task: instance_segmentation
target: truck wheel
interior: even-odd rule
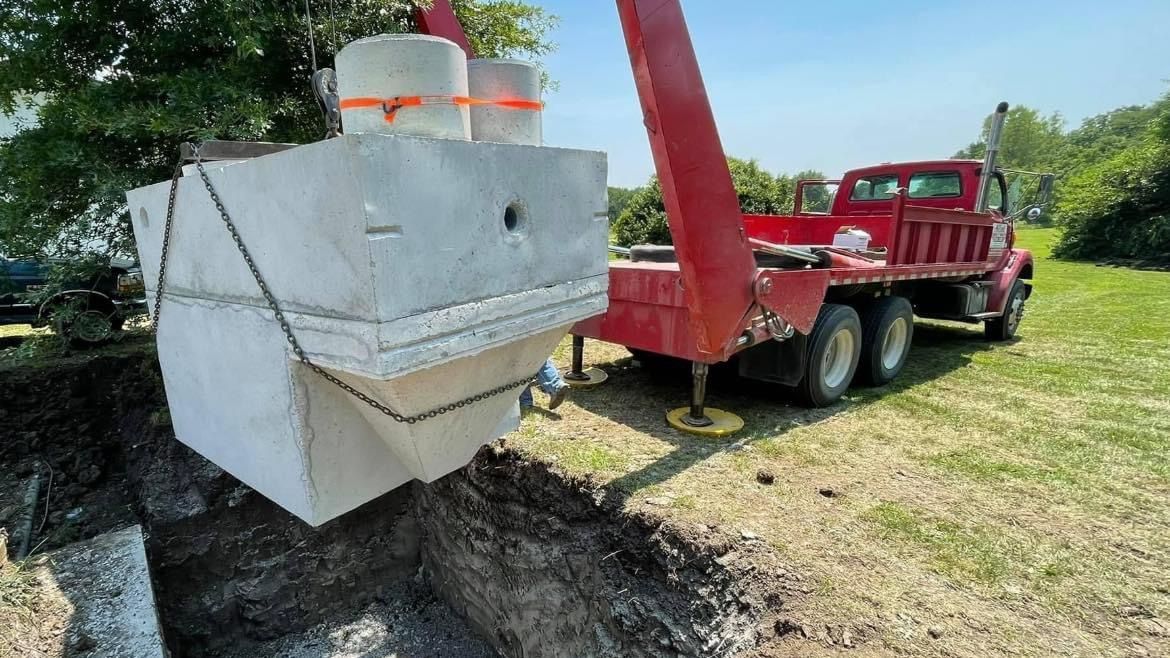
[[[910,350],[913,333],[913,311],[908,299],[898,296],[882,297],[866,310],[863,316],[861,359],[857,373],[858,377],[862,382],[877,386],[883,385],[893,380],[903,368]]]
[[[985,336],[988,340],[997,341],[1006,341],[1013,338],[1024,315],[1024,308],[1027,295],[1025,284],[1017,279],[1014,283],[1006,301],[1004,310],[1000,317],[985,321]]]
[[[823,304],[808,340],[808,355],[805,375],[795,389],[800,401],[808,406],[821,407],[830,405],[837,401],[847,389],[855,373],[861,352],[862,334],[859,316],[852,307],[836,304]]]
[[[90,295],[65,298],[47,310],[45,314],[51,322],[54,332],[66,340],[75,348],[92,347],[106,342],[122,326],[122,319],[116,315],[116,310],[108,301],[96,296]]]

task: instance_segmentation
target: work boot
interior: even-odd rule
[[[555,391],[550,397],[548,408],[550,411],[554,410],[558,407],[565,401],[569,387],[567,386],[562,386]]]

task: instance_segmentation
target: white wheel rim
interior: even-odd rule
[[[1019,293],[1012,297],[1010,311],[1007,320],[1009,330],[1014,333],[1019,324],[1022,315],[1024,303],[1023,293]]]
[[[887,370],[891,370],[897,367],[905,352],[908,341],[908,323],[904,317],[897,317],[886,330],[881,349],[881,364]]]
[[[822,366],[822,379],[827,389],[835,389],[843,383],[849,373],[853,358],[855,340],[851,331],[845,328],[841,328],[832,338],[825,353]]]

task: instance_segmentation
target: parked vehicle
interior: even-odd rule
[[[57,333],[76,345],[102,343],[121,328],[126,318],[145,310],[145,295],[142,274],[136,263],[122,259],[112,260],[108,268],[86,275],[50,283],[50,275],[54,266],[66,261],[0,258],[0,324],[30,324],[34,326],[50,325]],[[49,285],[59,290],[49,293]]]
[[[914,314],[985,323],[988,338],[1011,339],[1020,321],[1034,271],[1030,252],[1014,248],[1013,220],[1023,211],[1036,218],[1038,207],[1009,212],[1005,181],[996,161],[1008,104],[1001,102],[994,113],[984,161],[938,161],[880,165],[848,173],[841,181],[802,181],[792,216],[746,215],[742,212],[679,0],[616,0],[663,199],[673,244],[610,248],[630,258],[610,262],[609,305],[605,314],[579,322],[573,329],[573,365],[566,377],[583,385],[595,383],[582,368],[585,336],[692,362],[691,405],[668,412],[667,421],[678,429],[704,434],[724,434],[743,426],[735,415],[704,408],[709,365],[736,359],[742,377],[791,385],[805,404],[822,407],[838,400],[855,378],[879,385],[900,373],[911,345]],[[446,0],[437,0],[419,22],[423,31],[465,45],[468,40]],[[1054,178],[1044,174],[1040,186],[1041,206]]]

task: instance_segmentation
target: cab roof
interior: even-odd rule
[[[846,172],[846,176],[853,175],[864,175],[885,173],[890,172],[943,170],[960,168],[977,167],[982,165],[982,160],[962,159],[938,159],[934,160],[908,161],[904,162],[889,162],[853,169]]]

